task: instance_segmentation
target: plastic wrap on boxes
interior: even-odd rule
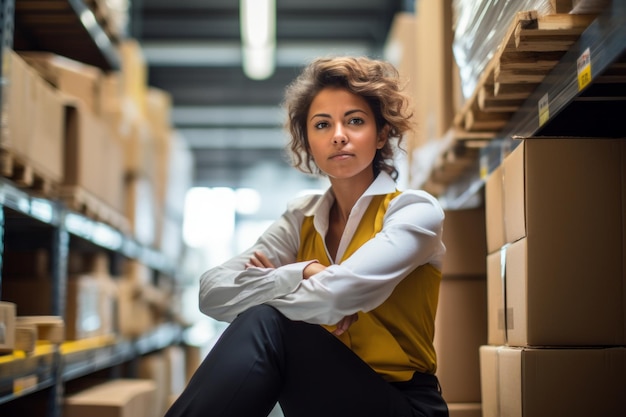
[[[554,12],[551,0],[453,0],[453,27],[454,31],[453,46],[453,54],[459,69],[463,95],[466,100],[473,95],[477,83],[483,71],[495,53],[515,16],[520,11],[536,10],[540,17]]]

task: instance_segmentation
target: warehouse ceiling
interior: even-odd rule
[[[286,86],[309,60],[320,55],[349,54],[382,57],[384,46],[394,15],[400,11],[409,11],[414,1],[390,0],[276,0],[276,70],[270,78],[262,81],[248,79],[242,69],[239,0],[132,0],[130,35],[140,42],[149,67],[149,84],[171,93],[174,107],[172,116],[174,127],[186,137],[195,155],[195,184],[210,186],[250,186],[250,178],[271,180],[277,176],[258,174],[270,170],[275,173],[288,168],[282,149],[286,138],[282,130],[283,116],[279,106]]]

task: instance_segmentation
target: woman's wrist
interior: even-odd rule
[[[312,260],[303,270],[303,279],[307,279],[316,274],[324,270],[326,267],[322,265],[316,260]]]

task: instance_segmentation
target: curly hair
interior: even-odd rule
[[[286,128],[290,136],[289,145],[292,165],[303,172],[313,174],[322,174],[309,151],[307,132],[307,115],[312,101],[321,90],[327,87],[340,87],[364,98],[370,106],[376,121],[376,128],[378,135],[387,126],[387,140],[382,148],[377,151],[373,162],[374,174],[384,171],[397,180],[398,171],[394,163],[394,147],[390,140],[395,138],[398,149],[402,149],[400,145],[404,134],[412,129],[412,112],[409,107],[409,98],[403,91],[398,72],[394,66],[385,61],[362,57],[334,57],[330,58],[319,58],[310,63],[294,81],[287,87],[283,104],[287,112]]]

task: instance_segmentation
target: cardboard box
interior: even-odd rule
[[[101,118],[95,115],[79,102],[73,101],[66,101],[65,144],[65,158],[64,185],[71,187],[79,187],[88,192],[101,201],[101,203],[121,214],[124,212],[123,172],[123,150],[120,143],[115,140],[108,124]]]
[[[153,314],[153,310],[148,301],[142,297],[142,287],[138,282],[125,279],[121,279],[117,281],[118,302],[117,307],[117,329],[120,335],[129,338],[134,338],[144,334],[154,328],[155,324],[155,319]],[[129,316],[134,319],[128,320]]]
[[[122,91],[124,96],[130,98],[133,104],[143,117],[146,113],[146,97],[148,85],[148,73],[147,64],[140,45],[137,40],[128,38],[119,43],[118,48],[121,60],[121,82]]]
[[[416,55],[415,64],[416,70],[412,77],[415,81],[415,97],[417,132],[417,146],[422,146],[430,141],[442,139],[452,125],[454,116],[453,83],[453,63],[452,46],[454,33],[452,26],[452,2],[435,0],[420,0],[417,4],[415,13],[416,19],[415,25],[416,29],[415,42]]]
[[[394,65],[398,72],[401,79],[405,81],[404,89],[412,99],[415,97],[416,87],[416,56],[417,52],[416,43],[416,18],[414,13],[404,12],[397,12],[393,18],[384,47],[384,56],[387,61]],[[417,140],[415,136],[415,132],[408,132],[403,139],[409,152],[407,152],[407,156],[411,159],[411,151],[417,147]]]
[[[7,122],[2,124],[2,133],[0,141],[0,145],[3,149],[8,150],[13,157],[33,170],[37,174],[54,183],[61,183],[63,173],[63,101],[59,94],[44,80],[15,52],[7,53],[8,82],[3,95],[3,109]]]
[[[487,218],[488,226],[493,222],[503,225],[508,246],[503,254],[505,269],[498,272],[495,267],[490,269],[489,288],[495,287],[497,281],[505,282],[503,303],[489,302],[491,315],[505,312],[506,342],[512,346],[622,345],[626,343],[626,308],[624,254],[626,237],[626,185],[623,180],[626,169],[626,142],[620,139],[597,139],[538,138],[524,140],[502,163],[503,223],[495,216]],[[498,189],[487,188],[487,213],[498,212]],[[490,335],[499,331],[490,327]]]
[[[533,242],[530,236],[514,243],[506,248],[504,277],[488,277],[505,282],[504,306],[500,306],[506,313],[506,338],[508,346],[611,346],[626,345],[626,300],[624,293],[626,286],[625,276],[621,270],[622,258],[612,259],[612,269],[603,264],[596,267],[590,264],[600,260],[593,258],[586,266],[583,258],[565,258],[544,246]],[[572,268],[563,263],[574,263],[579,269]]]
[[[68,276],[67,285],[65,318],[65,340],[74,340],[107,334],[113,332],[113,308],[115,296],[111,289],[111,283],[101,277],[95,277],[87,275]],[[45,316],[53,314],[52,308],[53,288],[51,276],[33,277],[3,277],[3,298],[15,302],[18,316]]]
[[[592,259],[598,256],[593,263],[602,264],[601,260],[622,255],[620,227],[623,215],[626,211],[624,199],[626,186],[622,184],[622,175],[626,168],[626,144],[622,139],[539,138],[525,140],[503,160],[504,214],[505,236],[507,244],[526,236],[533,237],[535,241],[577,240],[576,244],[566,246],[568,252],[578,246],[577,255]]]
[[[488,255],[487,260],[487,301],[488,345],[506,345],[506,320],[504,294],[503,270],[504,266],[502,262],[504,258],[502,251],[500,250]]]
[[[99,95],[100,85],[103,74],[99,68],[76,61],[53,53],[36,51],[20,51],[19,54],[30,65],[47,81],[61,92],[81,100],[94,114],[99,114]]]
[[[171,377],[170,372],[165,355],[161,352],[142,356],[139,360],[139,364],[138,377],[142,379],[152,380],[155,384],[155,403],[157,410],[156,416],[163,416],[170,405],[170,395]]]
[[[481,208],[454,210],[446,210],[443,228],[443,243],[447,246],[442,271],[444,279],[449,276],[466,275],[486,275],[486,265],[485,258],[487,253],[486,246],[485,217],[485,209]]]
[[[11,352],[13,351],[15,344],[15,329],[16,307],[14,303],[4,301],[0,301],[0,353]]]
[[[445,279],[441,282],[438,307],[436,316],[434,344],[437,354],[437,375],[441,386],[444,399],[449,403],[480,403],[481,399],[480,386],[480,375],[479,348],[487,342],[487,321],[486,280],[484,276],[460,279]]]
[[[0,144],[3,149],[11,150],[16,155],[24,158],[28,155],[34,123],[24,123],[25,116],[32,117],[31,113],[34,103],[34,86],[31,81],[36,75],[34,70],[15,52],[10,51],[5,55],[7,71],[5,75],[7,80],[6,84],[3,88],[2,100],[3,114],[6,118],[6,123],[2,123],[2,134],[0,140]]]
[[[68,417],[155,417],[156,413],[155,393],[156,389],[154,381],[142,379],[118,379],[94,386],[72,395],[65,397],[63,407],[63,416]]]
[[[28,157],[34,168],[49,179],[57,184],[61,182],[63,177],[64,155],[64,104],[61,95],[47,84],[47,82],[38,76],[33,78],[36,95],[33,108],[24,116],[28,118],[24,123],[31,123],[33,128]]]
[[[626,390],[626,347],[587,349],[582,348],[566,349],[539,349],[484,346],[480,348],[483,417],[547,417],[560,416],[577,417],[626,415],[626,403],[623,395]]]
[[[448,403],[449,417],[482,417],[482,408],[480,403]]]
[[[147,176],[128,177],[125,182],[125,213],[126,217],[129,221],[134,238],[140,243],[149,246],[154,246],[156,237],[155,232],[157,221],[157,216],[156,201],[153,183]]]
[[[179,396],[183,391],[187,385],[186,370],[186,354],[185,349],[181,346],[170,346],[164,350],[164,352],[170,372],[170,392],[172,395]]]
[[[490,173],[486,179],[485,186],[485,205],[487,252],[490,254],[500,249],[506,242],[504,224],[504,192],[502,164]]]

